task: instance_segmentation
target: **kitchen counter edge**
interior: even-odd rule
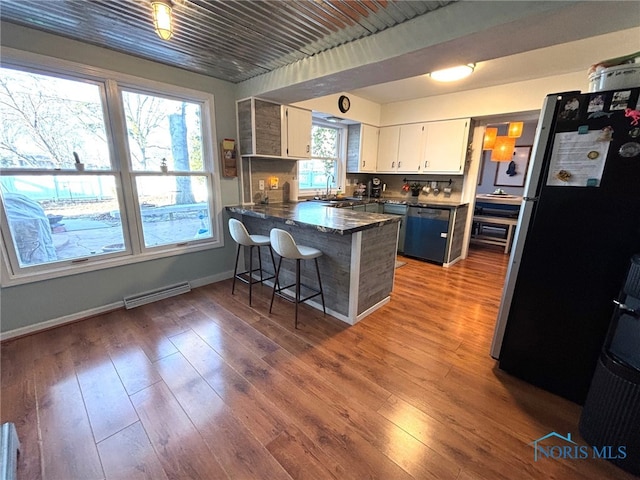
[[[318,230],[319,232],[343,235],[350,234],[391,223],[399,222],[400,218],[396,215],[360,212],[339,208],[328,208],[324,203],[306,202],[285,204],[247,205],[226,206],[225,210],[232,213],[266,219],[272,219],[287,225]]]

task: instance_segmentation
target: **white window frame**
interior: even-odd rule
[[[331,188],[337,189],[339,186],[343,191],[345,190],[346,174],[347,131],[348,133],[347,126],[323,120],[314,117],[312,121],[312,126],[315,125],[323,127],[334,128],[338,130],[338,150],[337,171],[335,177],[335,186]],[[316,192],[316,188],[299,188],[299,196],[313,196]],[[310,160],[314,160],[313,155]],[[325,195],[324,191],[320,194]]]
[[[11,238],[5,238],[8,232],[8,224],[3,213],[0,226],[2,233],[0,264],[0,286],[10,286],[55,278],[209,249],[224,247],[222,204],[216,130],[214,96],[209,93],[159,82],[117,72],[8,48],[3,48],[2,66],[74,80],[103,84],[105,127],[112,157],[112,170],[84,173],[116,176],[116,188],[120,203],[125,247],[125,251],[91,257],[79,264],[77,258],[37,266],[19,267]],[[172,172],[177,175],[190,174],[207,177],[210,191],[209,208],[213,234],[210,238],[153,247],[144,247],[140,215],[134,190],[135,176],[156,174],[152,172],[131,172],[129,167],[126,128],[123,105],[120,93],[121,88],[147,94],[187,101],[201,104],[201,115],[203,172]],[[3,169],[2,174],[35,175],[52,175],[53,170],[15,169]],[[64,170],[58,174],[71,175],[77,172]]]

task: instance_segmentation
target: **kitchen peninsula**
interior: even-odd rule
[[[330,207],[325,204],[313,202],[302,202],[265,205],[241,206],[226,206],[230,215],[241,220],[252,234],[268,235],[272,227],[289,231],[298,244],[319,248],[324,254],[318,259],[321,274],[327,310],[333,316],[352,325],[368,315],[389,301],[393,284],[399,224],[399,216],[358,212]],[[292,283],[294,274],[294,264],[284,261],[281,270],[281,283]],[[317,285],[314,269],[302,266],[302,284]],[[261,259],[265,271],[274,271],[270,258],[265,250]],[[320,304],[309,301],[310,305],[320,309]]]

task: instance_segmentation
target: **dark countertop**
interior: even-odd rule
[[[400,221],[400,216],[394,215],[360,212],[342,208],[330,208],[326,203],[318,202],[301,202],[299,203],[275,204],[244,206],[228,206],[224,208],[230,212],[260,218],[269,219],[289,225],[293,225],[305,228],[312,228],[324,233],[332,233],[341,235],[349,234],[383,225]]]
[[[376,198],[362,197],[361,199],[354,197],[348,197],[342,200],[338,200],[324,201],[314,200],[313,203],[321,204],[326,206],[340,208],[348,207],[358,205],[373,203],[386,204],[384,203],[392,204],[409,205],[407,206],[415,205],[423,207],[444,208],[458,208],[469,204],[467,202],[453,201],[434,199],[425,201],[418,198],[411,197],[408,201],[406,197],[398,197]],[[305,199],[299,202],[305,202]]]
[[[422,201],[402,200],[386,199],[381,201],[381,203],[400,204],[410,206],[416,206],[428,208],[444,208],[453,209],[468,205],[468,202],[458,202],[436,201]]]

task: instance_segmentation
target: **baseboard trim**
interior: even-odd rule
[[[11,330],[4,332],[0,332],[0,342],[32,334],[82,320],[122,308],[124,308],[124,301],[119,301],[110,304],[89,309],[31,325]],[[233,271],[226,272],[189,281],[192,288],[196,288],[220,281],[233,277]]]
[[[60,326],[65,324],[83,320],[87,318],[119,309],[124,307],[124,301],[119,301],[106,305],[86,310],[72,314],[31,325],[0,333],[0,341],[5,341],[11,339],[28,335]]]

